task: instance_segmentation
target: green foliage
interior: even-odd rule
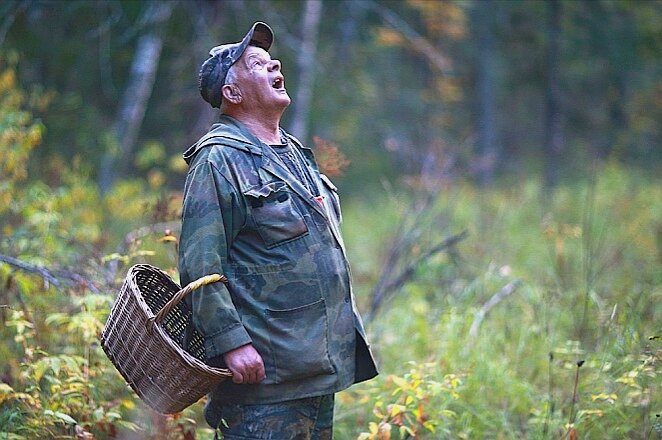
[[[0,254],[18,261],[0,262],[0,372],[0,437],[16,439],[98,439],[115,438],[128,430],[145,439],[188,439],[198,422],[188,413],[174,417],[144,416],[145,408],[129,389],[100,348],[99,335],[122,279],[121,271],[129,264],[154,260],[174,266],[173,234],[157,230],[124,235],[149,220],[170,221],[179,214],[171,205],[177,204],[177,194],[159,199],[160,182],[145,180],[124,181],[102,198],[86,166],[76,157],[66,163],[56,158],[50,165],[56,171],[53,182],[26,178],[30,156],[38,150],[42,126],[33,119],[34,106],[15,80],[14,62],[1,64],[0,119],[0,197],[8,203],[0,205]]]
[[[600,167],[586,183],[568,183],[547,194],[533,180],[511,188],[478,189],[461,183],[440,194],[439,201],[452,230],[468,227],[471,235],[459,245],[460,258],[454,261],[442,256],[428,263],[369,326],[372,343],[379,358],[382,377],[373,384],[358,385],[339,398],[337,429],[342,438],[407,438],[389,415],[388,405],[404,405],[390,381],[392,377],[406,377],[411,359],[434,367],[425,371],[425,380],[442,384],[449,373],[462,379],[456,396],[435,403],[440,410],[450,410],[454,416],[436,413],[436,434],[416,426],[416,438],[528,438],[555,439],[570,435],[580,438],[658,438],[655,427],[662,409],[662,347],[659,324],[662,320],[662,248],[658,233],[662,221],[660,181],[651,180],[613,163]],[[390,242],[388,224],[396,224],[393,211],[406,212],[404,203],[390,197],[391,206],[378,200],[346,205],[345,223],[347,243],[359,279],[374,286],[375,260],[368,255],[385,255],[383,247]],[[490,309],[473,334],[471,330],[482,308],[503,286],[516,279],[521,280],[521,286]],[[369,290],[363,286],[359,303],[365,303]]]
[[[570,183],[546,195],[535,182],[524,182],[517,188],[478,189],[469,184],[450,185],[437,201],[449,229],[469,228],[471,236],[459,245],[459,259],[440,255],[419,268],[415,278],[370,323],[371,340],[380,361],[382,377],[339,394],[336,428],[338,438],[384,439],[389,438],[559,438],[567,433],[585,438],[657,438],[662,354],[659,323],[662,315],[659,231],[662,220],[660,183],[647,180],[616,164],[607,164],[588,184]],[[7,219],[0,249],[34,264],[76,268],[92,282],[45,286],[40,277],[0,263],[0,283],[8,287],[3,298],[14,310],[2,309],[2,357],[11,360],[4,367],[8,379],[0,385],[0,424],[8,438],[109,438],[127,428],[137,431],[142,438],[192,438],[211,435],[202,426],[199,404],[181,416],[164,419],[143,416],[144,410],[100,350],[97,337],[122,276],[112,265],[122,268],[139,261],[157,261],[162,268],[174,267],[176,236],[155,230],[132,234],[127,246],[118,248],[128,224],[140,225],[153,219],[173,219],[170,204],[177,204],[177,195],[158,198],[153,206],[164,216],[145,213],[148,183],[142,180],[123,181],[104,198],[92,187],[82,167],[71,167],[54,188],[38,181],[13,191],[21,191]],[[378,259],[399,216],[406,215],[406,196],[373,197],[366,202],[351,200],[345,204],[345,231],[361,306],[367,303],[380,263]],[[480,308],[502,287],[517,278],[522,286],[495,306],[472,333]],[[436,239],[443,229],[426,231],[425,238]],[[94,213],[103,212],[114,212],[109,218]]]
[[[402,439],[412,437],[416,438],[426,433],[430,435],[443,436],[451,434],[448,428],[450,419],[457,417],[456,413],[450,408],[452,401],[459,398],[459,391],[462,383],[461,378],[453,374],[444,374],[442,383],[437,380],[439,374],[438,366],[433,363],[418,365],[414,362],[410,362],[411,370],[403,376],[390,375],[380,380],[373,412],[379,422],[369,422],[369,432],[364,432],[359,435],[358,440],[374,440],[391,438]]]
[[[17,201],[14,192],[18,183],[24,181],[27,177],[27,166],[30,153],[40,142],[42,137],[43,127],[40,123],[33,121],[31,113],[25,107],[28,97],[26,93],[18,87],[16,75],[17,54],[0,54],[0,147],[0,200],[0,215],[6,212]]]
[[[119,410],[122,405],[133,407],[133,401],[128,403],[113,399],[113,392],[118,387],[113,385],[107,362],[90,362],[95,347],[88,345],[86,350],[87,358],[75,354],[76,340],[67,341],[70,354],[51,355],[36,345],[35,326],[24,318],[23,312],[13,312],[6,325],[15,329],[14,341],[24,349],[17,382],[14,388],[4,383],[0,397],[0,413],[5,422],[5,431],[28,438],[49,438],[66,435],[78,438],[91,432],[97,433],[97,439],[101,433],[111,437],[120,425],[135,430],[137,426],[123,420]],[[91,321],[85,314],[81,316],[75,315],[67,320],[69,330],[83,330],[83,337],[91,341],[95,340],[101,324],[98,320]],[[46,321],[62,321],[61,317],[51,315]],[[78,321],[85,321],[86,325],[79,327],[72,325]],[[87,326],[93,326],[91,335],[84,332]],[[94,356],[99,356],[98,349]]]

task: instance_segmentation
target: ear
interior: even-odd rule
[[[232,84],[223,85],[221,92],[222,92],[223,99],[234,104],[239,104],[242,100],[241,91],[236,85]]]

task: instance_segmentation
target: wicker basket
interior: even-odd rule
[[[189,339],[187,351],[183,349],[184,334],[191,322],[191,312],[182,299],[192,291],[204,285],[218,281],[227,282],[227,278],[217,274],[204,277],[181,289],[166,273],[155,267],[140,263],[130,269],[102,332],[101,343],[106,354],[134,391],[153,409],[164,414],[177,413],[196,402],[218,384],[232,375],[229,370],[210,367],[203,362],[205,358],[203,339],[196,331]]]

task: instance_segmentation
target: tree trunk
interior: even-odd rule
[[[307,142],[308,134],[308,117],[311,105],[315,73],[315,66],[317,47],[317,40],[322,9],[322,4],[321,0],[306,0],[301,24],[302,32],[301,36],[302,38],[297,65],[299,73],[299,82],[294,102],[295,106],[291,129],[294,135],[300,138],[302,141]]]
[[[194,2],[195,8],[192,8],[192,13],[195,24],[194,28],[195,32],[193,40],[193,50],[195,54],[192,58],[194,65],[190,72],[195,75],[193,78],[197,78],[198,69],[208,54],[209,49],[223,42],[218,40],[219,36],[218,33],[210,30],[225,29],[230,14],[226,11],[227,4],[220,2],[208,2],[203,0]],[[209,130],[210,126],[218,119],[220,111],[216,108],[211,107],[196,91],[195,93],[197,98],[195,110],[197,117],[195,123],[190,129],[188,134],[192,142],[196,140]]]
[[[624,145],[628,136],[629,126],[628,114],[626,108],[628,101],[628,88],[630,73],[638,71],[635,55],[637,51],[634,41],[636,37],[633,33],[636,26],[633,22],[632,11],[620,11],[612,6],[605,11],[608,15],[608,30],[604,32],[603,56],[607,61],[607,79],[606,96],[608,116],[608,125],[603,131],[606,135],[601,143],[598,153],[598,157],[604,159],[608,158],[616,148],[619,154],[624,153]]]
[[[148,31],[138,39],[136,50],[130,70],[129,80],[119,105],[117,116],[113,129],[116,142],[116,151],[107,151],[103,157],[100,173],[100,188],[102,193],[106,193],[113,185],[119,174],[125,175],[129,168],[138,136],[145,114],[149,98],[152,92],[162,48],[163,40],[161,33],[162,29],[169,19],[175,2],[157,2],[149,5],[145,10],[141,19],[142,23],[148,23]]]
[[[495,169],[500,155],[500,149],[498,143],[496,116],[497,109],[496,96],[497,82],[495,45],[492,21],[495,5],[493,0],[486,0],[476,5],[475,20],[477,51],[477,76],[476,80],[477,100],[477,128],[478,134],[477,138],[479,158],[478,179],[482,185],[488,185],[493,181]]]
[[[548,36],[547,68],[546,111],[544,132],[545,136],[544,145],[545,150],[544,177],[545,187],[549,189],[555,186],[559,178],[559,169],[561,165],[564,147],[563,143],[561,97],[560,82],[560,23],[562,12],[562,6],[560,0],[552,0],[548,2],[550,9]]]

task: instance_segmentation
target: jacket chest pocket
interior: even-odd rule
[[[277,181],[268,183],[262,186],[250,188],[243,193],[250,208],[251,215],[258,233],[265,243],[268,249],[300,237],[309,232],[301,212],[284,182]]]

